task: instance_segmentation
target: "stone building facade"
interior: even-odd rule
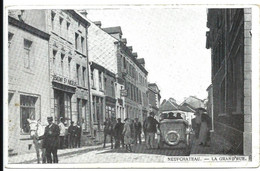
[[[148,89],[149,105],[149,111],[153,111],[157,117],[158,116],[159,116],[160,101],[161,97],[160,95],[160,91],[156,83],[149,83],[148,85]]]
[[[251,85],[251,36],[252,16],[250,7],[243,9],[208,9],[207,25],[210,30],[206,33],[207,39],[207,48],[211,48],[212,70],[213,105],[214,125],[214,129],[215,133],[222,135],[225,139],[232,144],[232,149],[229,150],[229,153],[238,154],[251,155],[252,149],[252,118]]]
[[[90,112],[90,106],[89,99],[90,95],[89,90],[89,69],[87,53],[88,55],[87,46],[87,30],[89,23],[85,20],[81,14],[73,10],[68,10],[53,9],[49,10],[15,10],[10,12],[10,15],[17,19],[50,35],[48,41],[47,50],[49,51],[42,53],[47,56],[44,62],[48,62],[48,70],[44,73],[48,75],[48,81],[41,85],[49,87],[49,91],[44,91],[44,94],[48,95],[48,111],[44,111],[44,117],[41,117],[41,122],[46,124],[46,116],[54,116],[54,123],[59,123],[61,117],[65,118],[66,126],[69,126],[72,120],[82,126],[82,144],[86,143],[86,139],[85,135],[88,135],[90,131],[91,119],[89,114]],[[36,70],[42,70],[41,68],[45,66],[39,65]],[[38,48],[39,52],[44,46]]]
[[[48,43],[50,35],[30,25],[25,21],[24,21],[15,14],[21,14],[21,11],[9,11],[8,22],[8,57],[4,58],[8,60],[8,133],[8,148],[13,154],[18,153],[18,154],[32,151],[35,148],[30,148],[33,143],[30,137],[30,128],[27,119],[45,120],[50,114],[49,101],[50,101],[49,70]]]

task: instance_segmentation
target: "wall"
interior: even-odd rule
[[[19,153],[24,153],[30,151],[34,151],[34,148],[28,150],[28,145],[32,143],[28,134],[24,134],[20,133],[20,94],[31,95],[39,98],[36,103],[36,119],[40,119],[43,124],[47,124],[46,121],[47,116],[50,116],[50,109],[49,105],[50,97],[49,91],[50,91],[49,81],[48,50],[48,40],[44,40],[28,32],[22,30],[9,24],[8,31],[14,34],[12,39],[10,43],[8,54],[8,89],[10,93],[15,93],[10,98],[9,106],[8,111],[9,125],[9,148],[15,149]],[[33,42],[32,43],[30,53],[30,69],[26,69],[24,66],[24,39],[27,39]]]

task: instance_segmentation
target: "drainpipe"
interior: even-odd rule
[[[92,138],[93,136],[93,132],[92,117],[92,112],[91,108],[92,100],[90,91],[91,91],[90,81],[89,80],[90,76],[89,72],[90,74],[89,60],[89,56],[88,51],[89,53],[88,46],[88,27],[91,25],[88,25],[86,29],[86,52],[87,50],[86,55],[87,67],[88,75],[87,73],[88,77],[87,81],[88,85],[88,90],[89,102],[88,100],[89,104],[88,102],[89,106],[89,117],[90,131]]]

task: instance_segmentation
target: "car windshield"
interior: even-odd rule
[[[160,116],[160,120],[167,119],[183,119],[183,116],[182,118],[181,113],[176,113],[171,112],[167,113],[162,113]]]

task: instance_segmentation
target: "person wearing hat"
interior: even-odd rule
[[[71,121],[71,123],[69,127],[68,128],[68,147],[70,148],[74,148],[76,144],[75,145],[76,131],[76,126],[74,125],[74,121]]]
[[[141,133],[142,129],[141,131],[142,127],[141,122],[139,122],[138,118],[135,118],[134,123],[134,133],[135,143],[136,145],[138,140],[140,145],[141,143]]]
[[[44,148],[46,148],[46,153],[47,163],[58,163],[58,157],[57,152],[59,145],[59,135],[60,133],[59,126],[53,123],[53,117],[47,117],[48,124],[49,125],[45,127],[45,131],[43,136],[39,137],[39,139],[44,139],[43,149]]]
[[[124,125],[121,121],[121,118],[118,118],[117,121],[117,125],[116,123],[114,130],[115,128],[115,148],[119,148],[121,143],[122,147],[124,147],[124,138],[123,133]]]
[[[210,138],[210,131],[211,123],[210,118],[204,110],[201,110],[201,122],[200,126],[199,139],[199,145],[205,146],[209,146]]]
[[[154,117],[154,112],[150,112],[149,116],[145,119],[143,127],[145,135],[146,135],[146,148],[149,149],[153,148],[153,144],[155,139],[155,134],[157,131],[157,125],[159,128],[159,123]]]
[[[132,152],[131,143],[132,145],[133,140],[131,126],[131,121],[128,117],[127,119],[126,117],[123,131],[124,138],[124,142],[126,146],[126,151],[128,151]]]

